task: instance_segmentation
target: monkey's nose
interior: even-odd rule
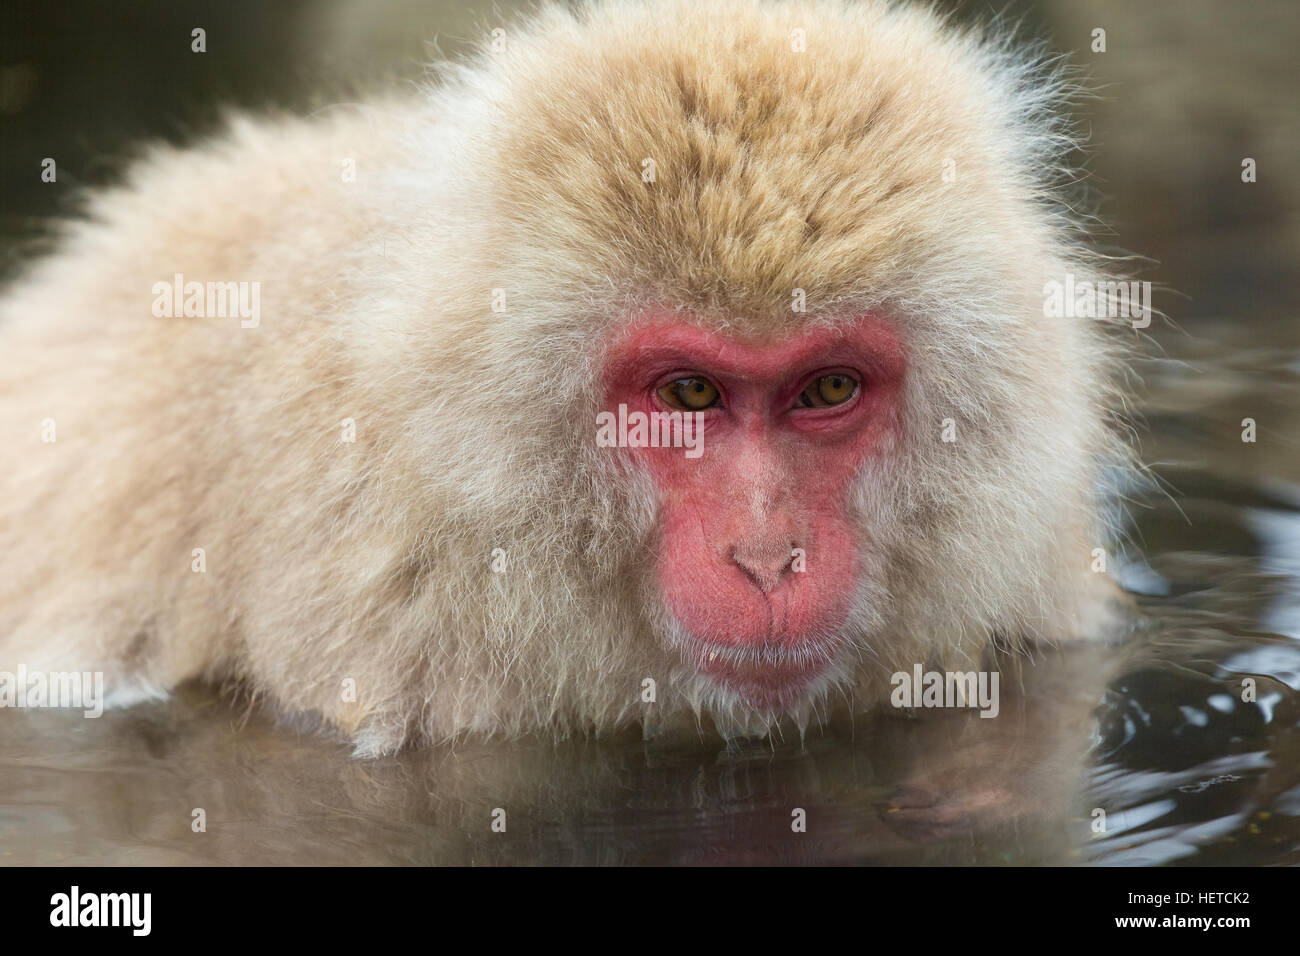
[[[749,545],[745,544],[737,545],[732,548],[732,560],[761,591],[768,593],[775,589],[793,561],[795,546],[793,542],[786,542],[778,546]]]

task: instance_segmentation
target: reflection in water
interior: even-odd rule
[[[169,702],[93,720],[49,712],[7,713],[0,743],[0,844],[5,862],[125,863],[515,863],[541,861],[565,863],[926,862],[1047,862],[1068,855],[1070,826],[1058,817],[1088,741],[1078,731],[1090,700],[1067,685],[1079,671],[1046,663],[1022,706],[1010,703],[996,721],[961,714],[913,719],[890,716],[777,745],[755,743],[726,747],[692,738],[643,741],[636,735],[597,742],[483,744],[405,754],[392,760],[357,761],[332,740],[275,727],[267,717],[235,714],[227,702],[196,688]],[[192,809],[205,809],[207,833],[191,832]],[[506,810],[506,833],[491,832],[494,809]],[[806,811],[807,833],[792,832],[794,810]],[[1061,741],[1076,738],[1072,754]]]
[[[1144,452],[1171,490],[1172,499],[1154,498],[1139,515],[1135,537],[1145,557],[1123,574],[1123,583],[1138,594],[1144,618],[1097,712],[1100,740],[1092,753],[1087,799],[1107,811],[1107,835],[1086,844],[1085,859],[1111,864],[1190,863],[1197,864],[1300,863],[1300,499],[1300,461],[1292,414],[1299,391],[1293,356],[1274,350],[1223,347],[1234,335],[1223,326],[1215,331],[1219,344],[1191,339],[1176,343],[1183,356],[1152,363],[1146,371],[1148,436]],[[1242,419],[1250,417],[1263,429],[1254,444],[1241,442]]]
[[[1196,600],[1163,599],[1169,606],[1147,606],[1146,632],[1134,643],[1122,675],[1110,684],[1098,712],[1100,739],[1091,756],[1089,800],[1106,811],[1107,836],[1088,842],[1085,856],[1090,860],[1115,864],[1146,864],[1179,861],[1199,864],[1296,862],[1300,838],[1294,804],[1300,790],[1300,645],[1289,639],[1231,628],[1230,617],[1206,608],[1220,600],[1224,607],[1243,595],[1216,594],[1216,587],[1196,592]],[[1232,577],[1233,561],[1206,556],[1200,562],[1201,580]],[[1244,688],[1253,686],[1254,701],[1242,701]]]
[[[1144,449],[1176,496],[1153,495],[1137,509],[1136,548],[1120,576],[1143,612],[1125,644],[1038,651],[1029,667],[1004,660],[1001,715],[988,721],[969,711],[880,714],[811,732],[805,740],[731,745],[692,736],[643,741],[637,733],[597,741],[478,743],[359,762],[337,741],[284,726],[201,688],[189,688],[172,700],[90,720],[59,711],[0,712],[0,863],[137,864],[587,863],[862,862],[887,864],[1200,863],[1300,863],[1300,628],[1296,613],[1300,558],[1294,448],[1284,434],[1245,450],[1277,459],[1243,464],[1235,422],[1244,401],[1262,418],[1295,398],[1294,372],[1243,378],[1228,362],[1162,362],[1149,377],[1152,445]],[[491,830],[496,809],[505,810],[506,832]],[[791,830],[797,809],[806,813],[806,833]],[[204,810],[206,833],[191,829],[198,808]],[[1246,678],[1254,682],[1254,701],[1242,701]],[[1101,810],[1106,832],[1092,832]]]

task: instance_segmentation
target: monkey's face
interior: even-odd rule
[[[866,542],[849,506],[855,477],[896,425],[905,361],[900,341],[886,322],[870,316],[845,327],[798,331],[776,339],[744,339],[674,320],[650,320],[627,329],[611,351],[605,375],[608,410],[626,406],[626,415],[697,412],[700,444],[693,458],[681,447],[636,447],[627,451],[648,472],[658,495],[660,537],[653,582],[675,626],[670,640],[686,662],[714,685],[764,709],[790,706],[837,663],[846,643],[842,629],[856,601]]]

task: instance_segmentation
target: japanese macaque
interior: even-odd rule
[[[1044,308],[1045,285],[1103,278],[1061,185],[1073,139],[1059,113],[1069,88],[1059,74],[1002,38],[954,30],[926,9],[885,4],[613,1],[572,10],[552,5],[490,38],[476,59],[443,68],[433,88],[299,118],[233,119],[225,135],[190,150],[156,147],[5,294],[1,307],[0,670],[103,671],[110,705],[156,696],[193,677],[226,684],[342,731],[363,755],[470,735],[564,734],[691,724],[729,736],[777,732],[888,703],[894,674],[922,664],[977,669],[983,648],[1098,636],[1116,593],[1103,567],[1113,532],[1107,476],[1129,467],[1113,424],[1118,324]],[[682,425],[683,442],[647,442],[643,422]]]

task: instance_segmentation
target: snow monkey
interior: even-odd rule
[[[5,292],[1,308],[0,671],[102,671],[110,706],[161,695],[188,678],[222,683],[338,730],[364,755],[470,735],[565,734],[686,725],[727,737],[784,732],[889,703],[894,674],[931,664],[977,669],[983,649],[1098,636],[1115,593],[1102,565],[1113,532],[1108,477],[1129,467],[1114,421],[1122,326],[1046,308],[1045,287],[1104,278],[1063,186],[1075,141],[1060,114],[1070,86],[1059,70],[995,32],[954,28],[927,9],[889,3],[601,0],[575,8],[548,5],[490,36],[473,58],[441,67],[430,87],[300,117],[234,118],[220,136],[193,148],[154,147]]]

